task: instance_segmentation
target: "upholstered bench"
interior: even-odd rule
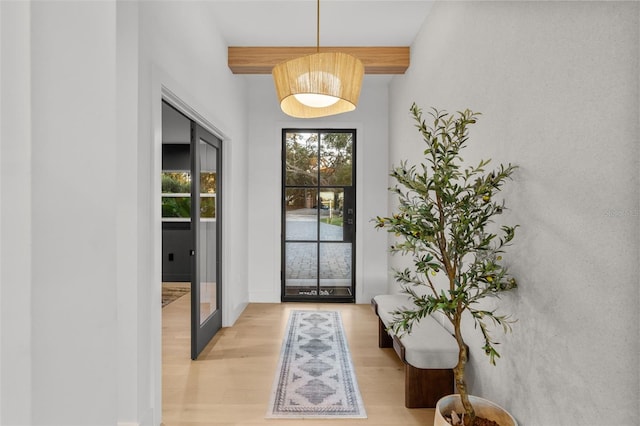
[[[433,408],[441,397],[454,393],[454,380],[452,368],[458,363],[458,347],[454,337],[433,317],[426,317],[413,325],[411,333],[406,333],[400,336],[394,334],[388,327],[393,321],[393,312],[403,307],[408,308],[414,306],[410,296],[399,295],[379,295],[374,297],[371,302],[374,311],[379,319],[379,332],[378,347],[383,348],[393,348],[405,366],[405,407],[410,408]]]

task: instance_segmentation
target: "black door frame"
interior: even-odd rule
[[[357,129],[353,128],[284,128],[281,134],[281,230],[281,302],[322,302],[355,303],[356,299],[356,278],[355,274],[356,246],[356,170]],[[286,245],[287,241],[286,232],[286,189],[291,188],[305,188],[305,186],[292,185],[286,186],[286,133],[302,133],[349,133],[353,135],[351,158],[352,163],[351,180],[351,185],[320,185],[320,179],[315,187],[318,191],[318,199],[321,188],[342,188],[344,192],[345,203],[344,207],[345,213],[350,210],[349,217],[343,215],[343,227],[349,231],[344,233],[342,241],[321,240],[318,232],[316,240],[293,240],[297,242],[317,243],[317,257],[320,252],[320,244],[343,243],[347,242],[351,243],[351,292],[350,296],[336,295],[320,295],[320,261],[317,266],[316,295],[286,295]],[[318,143],[318,156],[320,149],[320,137]],[[321,224],[318,220],[318,229]],[[318,201],[318,209],[321,203]]]
[[[184,145],[185,149],[180,149],[178,154],[185,158],[185,167],[179,169],[189,172],[191,177],[190,202],[190,211],[191,217],[184,222],[166,222],[162,219],[162,227],[177,228],[182,229],[189,234],[188,241],[178,248],[183,251],[189,266],[189,275],[183,278],[191,280],[190,304],[191,316],[190,320],[191,330],[191,358],[195,360],[200,353],[222,326],[223,305],[222,300],[223,293],[222,248],[222,202],[223,170],[222,139],[216,136],[202,125],[189,113],[174,104],[176,99],[163,97],[160,102],[185,119],[186,134],[175,141],[162,141],[162,145]],[[200,245],[200,178],[199,143],[201,139],[217,150],[216,160],[215,219],[216,239],[215,243],[216,259],[215,279],[216,283],[216,304],[215,311],[200,325],[200,267],[198,254]],[[177,105],[182,105],[178,100]],[[163,123],[166,118],[162,117]]]
[[[222,326],[222,273],[221,269],[222,245],[222,161],[222,141],[209,132],[196,122],[191,120],[191,172],[192,176],[191,203],[191,223],[193,248],[191,252],[192,259],[191,306],[191,357],[194,361]],[[214,312],[201,324],[200,299],[201,270],[200,265],[201,259],[199,252],[201,247],[200,228],[201,223],[200,218],[200,140],[217,150],[216,157],[216,199],[215,203],[216,233],[216,257],[215,261],[216,287],[216,306]]]

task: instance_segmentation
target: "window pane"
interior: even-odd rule
[[[321,285],[339,284],[341,285],[350,284],[351,276],[351,243],[320,243],[320,275]]]
[[[162,193],[181,193],[190,194],[191,190],[191,179],[190,172],[162,172]]]
[[[211,219],[216,217],[216,213],[215,209],[216,205],[216,197],[200,197],[200,214],[201,218],[207,218]]]
[[[313,240],[317,239],[318,201],[318,191],[314,189],[288,188],[285,193],[286,219],[286,234],[285,238],[288,240]]]
[[[201,172],[200,177],[200,192],[204,194],[215,194],[216,192],[217,183],[216,172]]]
[[[191,204],[190,197],[162,197],[162,218],[185,218],[189,219],[191,216]]]
[[[327,241],[343,241],[343,220],[344,190],[341,188],[323,188],[320,192],[321,207],[320,212],[320,240]]]
[[[286,133],[285,147],[286,151],[286,159],[285,184],[289,186],[303,186],[316,185],[318,180],[318,133],[304,133],[296,132],[294,133]]]
[[[352,157],[353,133],[323,133],[320,148],[320,185],[325,186],[333,185],[348,186],[352,185]]]
[[[313,295],[317,288],[317,243],[286,243],[285,247],[286,253],[286,266],[285,283],[287,295]]]

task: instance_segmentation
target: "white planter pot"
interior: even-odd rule
[[[517,426],[516,420],[504,409],[498,405],[488,400],[470,395],[469,399],[474,408],[476,415],[496,422],[501,426]],[[442,398],[437,402],[436,407],[434,421],[434,426],[451,426],[442,415],[447,414],[454,410],[460,413],[464,411],[462,405],[459,394],[449,395]]]

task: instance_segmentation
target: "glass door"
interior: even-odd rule
[[[282,254],[282,301],[322,301],[355,302],[354,260],[355,208],[355,130],[284,130],[283,132],[283,160],[282,221],[283,231]]]
[[[222,325],[221,298],[221,198],[220,194],[221,182],[221,141],[196,123],[192,122],[191,155],[193,177],[191,188],[191,216],[194,248],[191,252],[192,259],[191,324],[191,357],[195,360]]]

